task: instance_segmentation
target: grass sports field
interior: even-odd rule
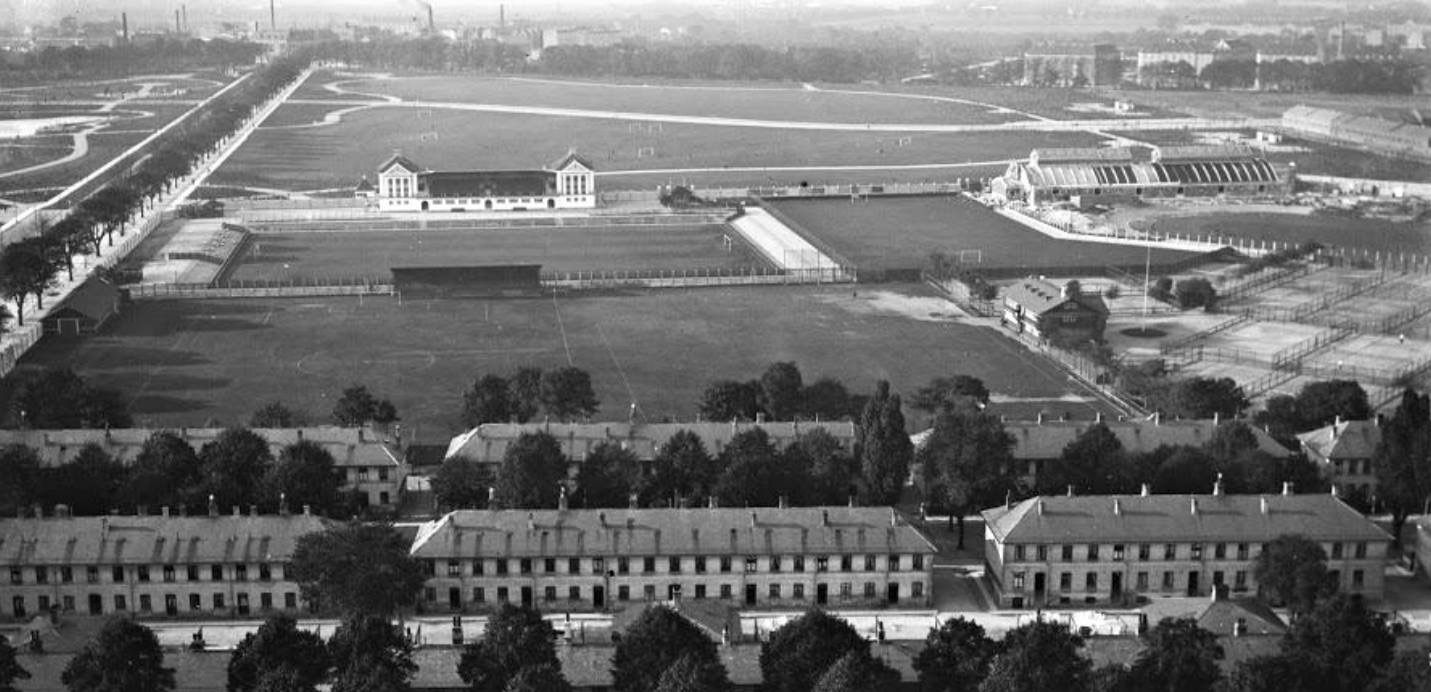
[[[1147,257],[1145,249],[1140,247],[1055,240],[998,215],[970,198],[959,196],[926,196],[918,197],[876,198],[853,204],[846,200],[781,200],[772,205],[859,266],[879,268],[921,268],[926,266],[929,253],[937,250],[952,254],[978,249],[982,255],[981,267],[992,270],[1027,269],[1031,272],[1056,271],[1060,268],[1100,268],[1111,265],[1142,265]],[[1174,262],[1194,256],[1188,252],[1154,249],[1151,258],[1154,264]]]
[[[1312,241],[1328,246],[1363,249],[1374,252],[1400,252],[1431,254],[1431,222],[1395,222],[1379,219],[1352,218],[1330,215],[1303,215],[1260,213],[1215,213],[1192,216],[1157,219],[1152,230],[1162,233],[1201,234],[1208,233],[1229,235],[1247,239],[1297,243]]]
[[[532,227],[405,231],[308,231],[289,233],[265,233],[254,235],[247,254],[228,275],[232,281],[291,281],[364,277],[390,280],[390,267],[539,263],[544,271],[663,270],[764,267],[769,265],[739,241],[739,235],[721,223],[661,226]],[[735,241],[729,253],[722,241],[727,235]]]
[[[1036,147],[1096,146],[1103,139],[1087,133],[946,133],[905,135],[875,132],[832,132],[663,123],[654,124],[598,119],[381,107],[348,114],[339,124],[329,126],[260,128],[209,180],[215,185],[246,185],[296,190],[354,185],[361,175],[370,175],[397,148],[421,165],[440,170],[540,167],[574,147],[600,171],[659,170],[664,180],[701,179],[699,174],[678,169],[958,163],[1022,158]],[[650,188],[646,181],[629,181],[619,175],[599,181],[602,189]],[[322,118],[310,105],[288,104],[274,116],[290,121],[283,109],[298,108],[297,120]],[[745,172],[741,180],[746,185],[765,183],[770,176],[760,171]],[[947,179],[961,174],[944,171],[921,171],[924,179]],[[865,180],[881,178],[879,170],[861,173]],[[818,171],[804,174],[818,181]]]
[[[344,82],[341,88],[359,92],[390,95],[406,100],[536,106],[679,115],[801,121],[806,120],[851,123],[885,123],[954,124],[999,123],[1029,119],[1016,113],[958,101],[948,96],[862,90],[857,85],[808,86],[792,83],[759,84],[682,82],[646,84],[531,78],[498,78],[444,75]]]
[[[265,401],[279,399],[323,421],[340,390],[357,382],[394,401],[407,427],[456,430],[462,389],[482,373],[508,373],[525,364],[551,368],[570,363],[590,371],[602,406],[595,419],[624,419],[633,398],[649,420],[694,418],[702,390],[713,380],[754,378],[772,361],[796,360],[808,382],[825,375],[840,379],[854,392],[869,392],[879,378],[905,393],[939,375],[966,373],[983,378],[997,399],[1035,399],[1005,405],[1010,415],[1033,415],[1037,410],[1091,419],[1094,408],[1061,372],[989,328],[953,321],[947,303],[922,286],[886,286],[853,294],[850,286],[672,290],[487,301],[404,301],[348,298],[137,302],[94,339],[51,340],[25,357],[23,367],[66,365],[98,383],[125,391],[139,424],[169,426],[240,422]],[[911,430],[927,422],[916,417]]]

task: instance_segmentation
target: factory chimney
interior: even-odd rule
[[[122,40],[124,44],[128,44],[129,40],[129,35],[127,17],[127,13],[121,13],[122,27]]]
[[[499,4],[499,29],[503,31],[505,30],[505,4]]]
[[[189,25],[187,19],[187,4],[181,6],[181,10],[183,31],[187,32],[189,29]]]
[[[432,6],[429,2],[427,5],[428,23],[428,27],[429,33],[435,33],[434,11]]]
[[[276,21],[275,0],[270,0],[270,18],[271,30],[276,30]]]
[[[177,8],[174,12],[175,24],[175,33],[182,33],[182,27],[180,21],[180,12]]]

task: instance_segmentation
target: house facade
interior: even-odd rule
[[[1017,608],[1077,604],[1126,604],[1151,595],[1202,596],[1223,585],[1234,595],[1256,594],[1258,587],[1252,566],[1266,544],[1284,534],[1300,534],[1322,544],[1329,557],[1328,569],[1341,590],[1377,600],[1384,594],[1383,571],[1390,535],[1332,494],[1294,495],[1287,488],[1282,495],[1224,495],[1217,486],[1211,495],[1137,495],[1089,496],[1041,496],[985,511],[985,565],[1002,607]]]
[[[434,211],[515,211],[595,208],[597,202],[595,171],[590,163],[572,151],[546,167],[532,170],[495,170],[435,171],[426,169],[399,153],[392,156],[378,168],[375,197],[379,211],[419,212]]]
[[[1058,343],[1085,343],[1089,341],[1101,342],[1108,317],[1108,308],[1100,295],[1081,291],[1075,281],[1061,286],[1039,279],[1025,279],[1006,288],[1004,292],[1004,309],[1001,316],[1001,325],[1012,331],[1025,334],[1040,340]]]
[[[252,432],[265,440],[275,458],[288,446],[301,441],[313,442],[330,453],[343,479],[342,490],[357,492],[362,502],[371,507],[394,507],[399,501],[400,490],[408,470],[400,449],[401,442],[364,427],[313,426],[301,428],[250,428]],[[95,444],[123,464],[133,463],[149,438],[156,433],[164,432],[177,435],[197,451],[220,436],[225,428],[186,428],[170,429],[129,428],[124,429],[0,430],[0,446],[19,444],[30,448],[38,454],[43,465],[52,467],[72,462],[86,445]]]
[[[1369,498],[1374,495],[1378,484],[1373,465],[1375,451],[1381,440],[1381,429],[1375,420],[1342,420],[1338,418],[1333,424],[1297,435],[1302,451],[1308,459],[1317,465],[1323,475],[1341,495],[1348,497]]]
[[[420,527],[409,554],[425,563],[429,574],[424,595],[424,609],[431,612],[481,612],[507,602],[577,611],[619,610],[633,604],[688,599],[726,603],[732,607],[928,607],[931,603],[933,544],[889,508],[836,507],[735,509],[731,508],[571,510],[554,510],[473,510],[452,512]]]
[[[53,516],[0,520],[0,570],[4,571],[0,618],[21,621],[55,610],[65,614],[204,618],[262,616],[274,612],[300,613],[305,607],[297,584],[288,578],[286,570],[299,536],[325,529],[325,520],[308,514],[282,515],[222,515],[212,505],[208,516],[170,516],[166,510],[162,515],[136,516],[72,517],[62,508]]]

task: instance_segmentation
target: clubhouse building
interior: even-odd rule
[[[409,553],[428,567],[423,607],[430,612],[473,612],[494,608],[505,602],[576,611],[619,609],[637,603],[687,599],[738,608],[763,607],[926,607],[930,606],[934,545],[890,508],[863,507],[634,509],[568,510],[563,499],[560,510],[468,510],[451,512],[420,527]]]
[[[1145,490],[1141,495],[1041,496],[984,511],[986,571],[996,589],[1000,607],[1019,608],[1069,604],[1126,604],[1151,595],[1205,597],[1216,587],[1228,587],[1234,596],[1258,593],[1253,567],[1257,557],[1269,542],[1282,535],[1299,534],[1321,544],[1329,557],[1328,570],[1340,590],[1379,601],[1384,591],[1384,563],[1391,536],[1333,494],[1293,495],[1287,487],[1281,495],[1223,495],[1219,482],[1208,495],[1151,495]]]
[[[594,208],[597,201],[594,170],[590,163],[573,152],[568,153],[544,168],[533,170],[493,170],[437,171],[426,169],[397,152],[378,168],[375,197],[379,211],[417,212],[434,211],[514,211]]]

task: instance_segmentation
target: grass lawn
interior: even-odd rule
[[[314,72],[306,81],[295,90],[289,99],[319,99],[336,100],[371,101],[372,97],[353,94],[344,94],[326,89],[323,85],[337,81],[350,81],[355,78],[350,76],[340,77],[328,70],[320,70]]]
[[[930,252],[938,250],[953,254],[963,250],[982,250],[982,267],[989,269],[1027,268],[1031,272],[1056,271],[1062,268],[1102,268],[1109,265],[1137,265],[1141,267],[1147,255],[1142,247],[1055,240],[1004,217],[963,196],[929,196],[921,197],[875,198],[853,205],[846,200],[781,200],[773,205],[859,266],[881,268],[923,268]],[[1173,262],[1191,257],[1194,253],[1154,249],[1151,258],[1155,264]]]
[[[17,170],[55,160],[68,155],[72,147],[72,139],[69,135],[32,137],[15,140],[0,140],[0,173]]]
[[[1423,96],[1399,95],[1336,94],[1315,92],[1265,92],[1193,90],[1185,91],[1160,90],[1107,91],[1110,97],[1125,98],[1141,105],[1145,104],[1202,117],[1232,117],[1279,118],[1289,108],[1299,105],[1329,108],[1361,114],[1384,114],[1395,111],[1406,112],[1413,108],[1424,108],[1425,102]]]
[[[421,165],[440,170],[538,167],[574,148],[588,158],[599,171],[705,168],[958,163],[1021,158],[1037,147],[1095,146],[1103,139],[1087,133],[961,133],[915,134],[904,147],[892,133],[828,132],[667,123],[652,133],[645,124],[599,119],[433,110],[431,116],[415,117],[420,112],[410,108],[380,107],[347,115],[339,125],[309,128],[259,130],[213,175],[212,183],[301,190],[354,184],[398,149]],[[605,190],[650,186],[613,178],[600,183]],[[753,172],[742,177],[743,184],[767,183],[768,174]],[[923,172],[924,177],[956,178],[958,173]],[[278,109],[305,108],[310,106],[289,104]],[[873,171],[865,179],[881,179]]]
[[[323,121],[328,113],[353,107],[361,104],[340,104],[293,103],[287,102],[263,121],[259,128],[270,128],[312,124]]]
[[[355,81],[343,84],[343,88],[362,92],[387,94],[407,100],[554,107],[665,114],[779,120],[857,123],[996,123],[1027,120],[1024,116],[970,104],[924,98],[924,93],[875,92],[856,85],[826,85],[810,88],[791,83],[688,82],[638,83],[591,82],[556,78],[499,78],[463,75],[441,75]]]
[[[105,135],[102,131],[89,136],[87,154],[76,160],[23,175],[0,178],[0,197],[6,196],[8,191],[44,187],[65,187],[84,177],[148,136],[147,132],[125,132]],[[68,149],[54,158],[61,158],[69,153]]]
[[[728,254],[722,243],[723,236],[740,237],[722,224],[674,226],[535,227],[405,231],[357,231],[265,233],[254,236],[248,254],[229,275],[235,281],[276,281],[362,277],[389,281],[391,266],[436,266],[540,263],[545,271],[736,268],[769,266],[754,253],[738,242]]]
[[[99,385],[119,388],[130,398],[137,424],[171,426],[240,422],[264,402],[278,399],[323,421],[341,390],[357,382],[394,401],[408,430],[437,437],[457,429],[462,389],[485,372],[507,374],[526,364],[550,369],[570,363],[589,371],[602,406],[596,419],[624,419],[633,398],[646,419],[694,419],[702,390],[713,380],[754,378],[772,361],[796,361],[808,382],[825,375],[841,379],[852,392],[870,392],[879,378],[889,380],[896,391],[908,392],[935,376],[964,373],[982,377],[997,398],[1017,398],[1035,409],[1089,419],[1100,404],[1083,401],[1063,373],[989,328],[952,321],[948,305],[923,286],[885,286],[872,290],[822,286],[642,291],[485,301],[318,298],[204,301],[143,301],[133,304],[97,338],[48,340],[25,356],[21,367],[68,365]],[[917,415],[911,430],[924,423]]]
[[[1300,215],[1261,213],[1217,213],[1157,219],[1153,224],[1153,230],[1164,233],[1202,234],[1206,233],[1223,234],[1247,239],[1286,242],[1299,242],[1313,241],[1329,246],[1387,252],[1431,253],[1431,223],[1396,223],[1379,219],[1350,218],[1330,215]]]

